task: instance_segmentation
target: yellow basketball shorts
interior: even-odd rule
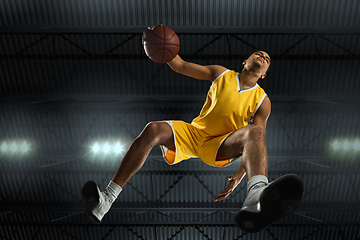
[[[199,158],[205,163],[212,166],[217,167],[223,167],[232,164],[232,159],[217,161],[216,160],[217,153],[219,148],[223,142],[231,133],[226,134],[221,136],[210,136],[200,129],[198,129],[192,125],[183,121],[174,120],[172,121],[164,121],[171,126],[173,132],[176,151],[175,152],[169,149],[162,145],[160,145],[164,158],[169,165],[173,165],[190,158]]]

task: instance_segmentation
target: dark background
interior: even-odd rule
[[[353,240],[360,239],[359,150],[334,152],[330,147],[334,139],[359,139],[360,43],[360,2],[356,0],[210,0],[116,0],[1,0],[0,5],[0,143],[27,140],[33,149],[27,154],[0,154],[0,202],[0,239],[120,239],[173,240],[283,239],[330,239]],[[175,166],[168,166],[162,158],[159,147],[154,148],[140,172],[132,178],[100,225],[93,225],[86,217],[81,203],[80,190],[84,183],[92,179],[104,190],[121,160],[121,156],[91,154],[90,146],[97,140],[120,140],[126,149],[149,121],[173,119],[190,121],[198,115],[211,82],[195,80],[173,72],[166,64],[155,64],[147,58],[141,44],[141,35],[147,26],[161,23],[177,32],[181,42],[180,54],[185,60],[202,64],[218,64],[237,71],[242,71],[242,61],[256,49],[266,49],[273,59],[267,78],[258,81],[272,100],[272,112],[268,122],[266,140],[269,156],[269,181],[288,173],[298,174],[304,180],[305,192],[302,204],[295,213],[257,234],[248,234],[235,227],[232,215],[239,210],[246,195],[246,183],[245,179],[225,201],[214,203],[213,198],[228,185],[226,177],[235,173],[239,163],[222,169],[207,166],[198,159],[185,161]]]

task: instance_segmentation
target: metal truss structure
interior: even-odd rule
[[[215,169],[201,164],[199,160],[171,167],[165,165],[159,151],[153,151],[141,171],[129,182],[126,195],[133,196],[116,203],[102,225],[94,226],[87,220],[80,202],[79,189],[75,187],[69,188],[72,184],[79,186],[90,176],[99,180],[99,184],[103,185],[112,177],[118,162],[106,164],[88,161],[89,157],[81,150],[101,121],[101,116],[107,116],[109,122],[118,126],[119,131],[129,138],[135,138],[143,125],[157,117],[177,119],[196,115],[204,97],[193,96],[136,95],[132,94],[119,96],[70,95],[43,96],[38,95],[14,96],[5,94],[0,97],[1,122],[4,137],[11,137],[12,132],[8,129],[19,128],[27,121],[41,127],[37,133],[55,141],[55,145],[49,144],[30,157],[15,158],[2,155],[1,168],[2,181],[1,212],[1,227],[0,238],[5,239],[32,239],[52,233],[58,233],[60,239],[112,239],[118,236],[126,236],[130,239],[158,239],[158,231],[167,232],[165,239],[169,240],[195,232],[202,239],[244,239],[248,234],[237,229],[232,222],[232,217],[242,204],[236,197],[244,192],[246,188],[244,181],[231,198],[220,204],[212,202],[218,191],[209,179],[213,178],[223,182],[225,176],[233,174],[236,168]],[[269,227],[257,236],[263,239],[310,239],[314,237],[325,239],[327,235],[335,235],[340,239],[360,239],[360,196],[358,191],[359,169],[358,156],[349,157],[347,165],[338,166],[335,162],[328,162],[321,149],[308,149],[309,145],[319,141],[324,143],[329,128],[347,125],[356,127],[358,104],[353,97],[311,96],[273,96],[274,106],[270,126],[276,127],[276,132],[282,134],[289,145],[286,149],[269,148],[269,179],[290,172],[295,173],[309,180],[304,197],[305,201],[292,216]],[[11,65],[13,61],[116,60],[147,60],[140,44],[141,34],[133,29],[73,29],[47,29],[9,28],[4,30],[1,45],[11,46],[11,41],[25,41],[13,48],[8,47],[0,55],[0,62]],[[278,28],[238,33],[234,31],[222,32],[195,32],[197,29],[178,30],[179,36],[189,43],[195,38],[203,37],[208,40],[196,49],[186,49],[183,58],[190,60],[205,60],[215,58],[221,60],[241,60],[248,56],[232,54],[234,46],[238,44],[254,50],[260,48],[246,39],[261,37],[294,40],[288,47],[272,55],[272,59],[293,61],[314,60],[360,60],[360,56],[340,36],[350,36],[352,41],[359,40],[359,29],[326,29],[321,32],[310,29],[295,30]],[[298,129],[296,136],[288,130],[300,111],[302,117],[315,125],[310,116],[317,114],[323,119],[330,119],[326,125],[319,126],[310,138],[304,126]],[[332,183],[341,181],[353,192],[347,196],[353,200],[346,202],[333,196],[328,200],[314,201],[317,192],[332,192]],[[204,198],[197,202],[191,201],[191,197],[197,194],[194,187],[188,197],[176,203],[175,196],[169,196],[175,191],[184,194],[188,180],[201,187]],[[35,186],[46,181],[50,195],[47,201],[36,202],[37,194],[43,197],[47,194]],[[293,50],[302,44],[309,44],[316,50],[312,53],[294,54]],[[88,119],[87,125],[81,127],[75,137],[74,120],[81,115]],[[164,178],[169,182],[157,194],[140,183],[150,180],[150,187],[155,188],[163,183]],[[215,45],[223,45],[228,50],[226,54],[218,52],[207,54],[206,49]],[[320,42],[337,49],[337,54],[322,53]],[[77,70],[75,65],[68,80],[58,84],[60,88],[66,86],[75,76]],[[61,131],[51,124],[54,118],[68,131]],[[344,119],[340,110],[345,108],[354,115]],[[142,126],[134,126],[133,119],[140,115]],[[214,232],[212,228],[222,228],[222,236]],[[60,200],[55,200],[58,195],[66,195]],[[57,78],[50,73],[43,70],[51,78]],[[96,48],[100,40],[104,46]],[[95,236],[93,228],[100,229]],[[135,46],[129,51],[126,46]],[[159,71],[152,76],[157,78]],[[112,113],[121,111],[122,115]]]

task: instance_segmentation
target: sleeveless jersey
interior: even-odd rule
[[[257,83],[252,87],[245,90],[241,90],[239,77],[239,73],[231,70],[227,70],[215,79],[208,92],[207,97],[199,116],[194,119],[191,124],[197,128],[202,130],[211,136],[220,136],[234,131],[250,124],[256,112],[262,103],[266,96],[265,92]]]

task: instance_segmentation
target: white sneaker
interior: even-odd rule
[[[85,207],[86,212],[91,221],[97,224],[99,224],[103,218],[106,213],[108,212],[111,207],[112,204],[115,200],[106,192],[101,192],[94,181],[88,181],[83,187],[81,193],[82,197],[82,201]]]
[[[258,232],[276,221],[289,215],[299,207],[304,191],[303,181],[296,175],[292,174],[288,174],[279,178],[265,186],[260,186],[256,189],[251,189],[248,196],[244,202],[243,207],[235,214],[234,219],[236,225],[244,231],[252,233]]]
[[[241,210],[245,210],[247,211],[256,213],[261,211],[260,200],[260,196],[261,194],[267,186],[268,184],[262,182],[252,187],[248,194],[247,198],[244,201],[243,206],[241,209]]]

